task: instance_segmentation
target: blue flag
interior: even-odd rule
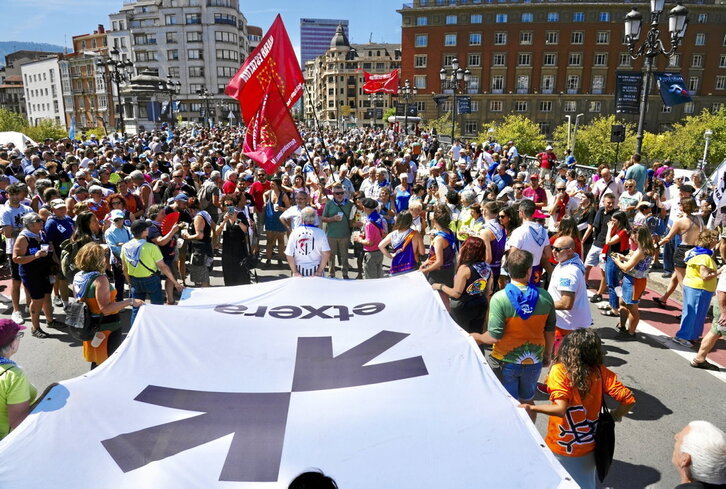
[[[664,105],[670,107],[680,104],[693,101],[684,81],[683,76],[679,73],[670,73],[656,72],[655,75]]]
[[[167,143],[168,143],[172,141],[174,136],[173,135],[172,131],[170,127],[167,127]]]
[[[75,140],[76,133],[75,122],[75,117],[72,117],[69,131],[68,135],[69,139],[74,140]]]

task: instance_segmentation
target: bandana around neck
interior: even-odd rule
[[[523,289],[512,283],[510,283],[505,286],[505,291],[509,299],[515,308],[516,314],[526,320],[533,314],[539,297],[539,289],[531,285],[528,285]]]

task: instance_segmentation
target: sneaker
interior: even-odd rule
[[[598,294],[596,293],[589,299],[591,303],[597,303],[602,301],[603,299],[601,294]]]
[[[672,336],[672,340],[678,344],[684,346],[684,347],[693,348],[694,345],[691,341],[674,336],[673,338]]]
[[[720,369],[719,367],[705,360],[702,362],[696,362],[694,359],[690,364],[691,367],[695,368],[708,370],[715,371],[719,371]]]
[[[615,334],[614,338],[617,340],[622,341],[631,341],[636,339],[636,335],[635,333],[631,334],[626,331],[628,330],[620,330]]]
[[[667,272],[662,274],[662,278],[670,278],[672,277],[672,273],[671,272]]]
[[[597,308],[601,310],[605,310],[610,309],[610,307],[609,303],[605,303],[601,304],[598,304]]]
[[[22,325],[25,321],[20,311],[16,311],[12,313],[11,318],[14,322],[20,325]]]
[[[63,306],[63,302],[60,296],[54,296],[53,299],[53,305],[57,307],[61,307]]]

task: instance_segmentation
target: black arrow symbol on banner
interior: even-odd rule
[[[371,365],[364,365],[406,338],[410,334],[388,331],[383,331],[334,358],[331,337],[299,337],[292,392],[299,392],[341,388],[380,383],[427,375],[428,371],[421,356]]]
[[[222,393],[175,389],[149,385],[134,399],[141,402],[172,408],[205,413],[198,416],[172,422],[117,436],[101,442],[105,448],[124,473],[230,434],[234,434],[219,480],[225,481],[273,482],[277,480],[283,444],[290,397],[290,393]]]

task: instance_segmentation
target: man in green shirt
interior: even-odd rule
[[[335,277],[335,262],[337,256],[342,268],[342,275],[344,279],[348,280],[348,246],[350,242],[351,232],[351,228],[350,217],[353,205],[349,200],[345,198],[345,190],[339,182],[332,186],[333,199],[328,201],[324,209],[322,217],[322,222],[327,223],[326,233],[331,250],[330,266],[329,277]]]

